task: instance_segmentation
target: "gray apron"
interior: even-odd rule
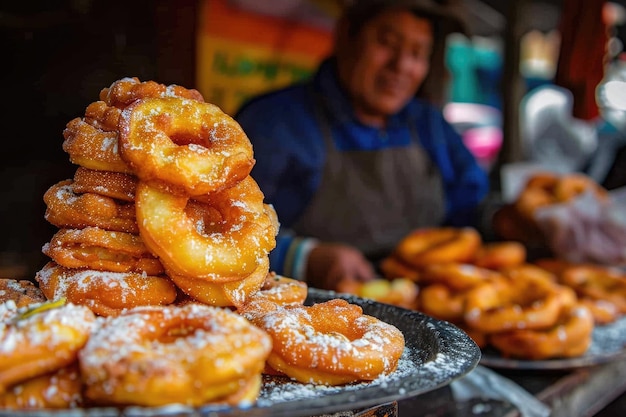
[[[330,118],[320,110],[318,114],[326,150],[326,160],[319,188],[305,211],[294,225],[293,230],[299,235],[313,237],[325,242],[339,242],[351,245],[359,249],[374,263],[389,254],[401,239],[411,230],[420,227],[440,225],[444,218],[445,203],[441,176],[430,158],[420,145],[415,127],[411,131],[412,138],[410,146],[371,151],[339,151],[335,146],[330,127]]]

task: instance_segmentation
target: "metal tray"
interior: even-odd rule
[[[0,410],[0,416],[81,416],[132,416],[143,417],[152,416],[251,417],[310,416],[356,410],[416,396],[450,384],[454,380],[468,373],[478,364],[481,354],[480,350],[468,335],[458,328],[448,323],[417,312],[352,296],[310,288],[307,304],[326,301],[333,298],[343,298],[362,307],[365,313],[397,326],[405,336],[406,346],[397,370],[393,373],[370,382],[337,387],[327,387],[307,385],[276,377],[266,377],[257,403],[247,408],[209,406],[197,408],[176,405],[154,408],[139,407],[115,408],[90,408],[65,410],[26,411]]]
[[[593,331],[591,345],[586,353],[580,357],[543,360],[521,360],[506,358],[493,349],[484,349],[480,361],[481,365],[487,366],[493,368],[527,370],[567,370],[598,365],[609,362],[621,359],[626,357],[626,317],[622,317],[615,322],[605,325],[595,327]]]

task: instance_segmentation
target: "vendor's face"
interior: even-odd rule
[[[398,112],[413,97],[425,78],[430,68],[430,60],[433,44],[433,29],[430,21],[417,17],[409,11],[399,10],[389,10],[375,17],[366,24],[353,41],[337,51],[340,79],[351,95],[357,116],[365,123],[375,125],[382,125],[388,116]]]

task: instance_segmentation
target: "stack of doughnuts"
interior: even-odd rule
[[[166,86],[152,81],[142,82],[135,78],[124,78],[101,90],[99,100],[87,106],[84,116],[71,120],[64,131],[63,148],[78,167],[73,178],[55,184],[43,195],[47,207],[45,218],[60,229],[44,247],[43,252],[52,259],[37,275],[36,279],[49,300],[65,296],[70,302],[89,306],[97,315],[110,316],[135,306],[172,304],[180,291],[209,305],[232,306],[242,303],[249,294],[259,289],[269,269],[268,253],[274,247],[278,224],[273,208],[263,203],[263,195],[249,173],[254,162],[251,145],[239,126],[215,106],[205,102],[199,92],[178,86]]]
[[[274,247],[279,226],[276,214],[249,173],[254,163],[251,144],[237,123],[213,104],[206,103],[197,91],[124,77],[101,91],[99,100],[87,106],[84,116],[73,119],[65,126],[63,148],[77,167],[74,177],[52,185],[45,194],[46,219],[59,229],[42,250],[51,260],[35,275],[35,281],[0,280],[0,408],[23,409],[94,407],[161,406],[166,404],[248,406],[258,399],[265,373],[307,383],[333,385],[372,380],[395,371],[405,347],[402,332],[392,325],[364,314],[360,307],[339,299],[306,307],[307,284],[269,272],[269,253]]]

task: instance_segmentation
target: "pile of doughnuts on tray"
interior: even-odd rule
[[[0,407],[16,409],[182,404],[187,406],[214,405],[246,406],[256,402],[266,374],[308,384],[339,385],[372,380],[395,371],[405,346],[403,333],[392,325],[364,313],[361,307],[340,298],[305,306],[308,290],[304,283],[269,272],[269,253],[274,247],[279,225],[273,208],[263,202],[264,195],[249,174],[254,162],[251,144],[237,123],[193,89],[124,77],[101,91],[99,99],[87,107],[84,116],[70,120],[64,132],[63,148],[77,167],[74,177],[51,186],[43,198],[47,206],[45,219],[60,229],[41,250],[51,259],[36,275],[34,282],[7,278],[0,279]]]
[[[618,269],[596,264],[571,263],[553,258],[540,259],[531,263],[527,259],[527,247],[516,241],[485,242],[474,228],[442,228],[416,229],[399,242],[393,254],[383,260],[380,266],[387,282],[384,286],[379,281],[343,287],[343,291],[365,296],[383,302],[390,302],[391,288],[402,287],[406,293],[414,297],[412,301],[404,300],[400,305],[418,310],[439,319],[451,322],[463,329],[483,348],[489,346],[498,350],[506,357],[534,360],[582,356],[590,347],[594,326],[611,323],[626,313],[626,273]]]

